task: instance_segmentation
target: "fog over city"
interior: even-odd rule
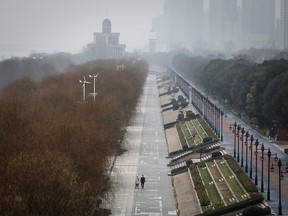
[[[51,0],[47,1],[31,0],[0,0],[0,24],[1,28],[0,41],[0,55],[3,59],[15,56],[25,56],[38,52],[51,53],[62,52],[79,53],[93,40],[93,32],[101,32],[103,19],[108,18],[112,24],[112,32],[120,33],[119,42],[125,44],[127,52],[142,51],[149,52],[149,38],[155,38],[155,52],[165,52],[184,48],[190,51],[199,53],[199,50],[214,50],[231,53],[241,49],[258,48],[282,48],[285,42],[281,41],[280,0],[257,0],[253,1],[241,0],[159,0],[85,0],[81,1],[73,0]],[[257,5],[258,10],[254,11]]]
[[[62,51],[69,52],[79,52],[85,45],[93,40],[93,32],[100,32],[102,27],[102,22],[105,18],[109,18],[112,23],[112,32],[120,32],[120,42],[126,44],[126,51],[132,51],[135,49],[142,49],[147,46],[151,25],[152,18],[157,16],[162,13],[164,0],[80,0],[41,0],[0,0],[0,24],[1,28],[0,41],[0,56],[6,57],[28,55],[33,51],[38,52],[58,52]]]
[[[152,215],[182,216],[187,215],[230,215],[257,216],[288,215],[288,0],[0,0],[0,216],[37,215],[85,216]]]

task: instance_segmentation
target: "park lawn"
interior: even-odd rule
[[[204,119],[199,116],[198,115],[197,119],[203,128],[203,129],[207,135],[209,137],[214,138],[212,139],[217,140],[218,138],[214,131],[210,128],[210,127],[204,120]]]
[[[182,146],[183,147],[188,146],[187,142],[185,138],[185,135],[184,135],[182,130],[181,127],[180,123],[176,123],[176,129],[178,134],[179,140],[180,138],[180,142]]]
[[[188,129],[186,124],[184,123],[186,122],[180,122],[181,129],[185,137],[187,143],[189,147],[191,147],[195,145],[193,139],[192,140],[192,135],[190,134],[189,129]]]
[[[192,122],[198,133],[200,134],[204,132],[204,130],[200,123],[197,119],[193,119]]]
[[[208,136],[206,132],[199,121],[197,120],[199,119],[194,119],[193,118],[192,123],[196,130],[198,135],[201,137],[201,143],[203,139]]]
[[[198,144],[202,143],[201,137],[200,139],[197,132],[197,131],[191,121],[187,121],[186,123],[187,127],[190,131],[191,136],[192,134],[194,145],[198,145]],[[193,136],[194,134],[194,138]]]
[[[199,167],[199,169],[201,176],[203,180],[203,182],[208,193],[210,199],[213,205],[214,206],[218,206],[222,201],[222,200],[215,185],[214,181],[213,181],[211,176],[206,167]]]
[[[237,198],[238,200],[242,200],[246,193],[242,187],[241,186],[239,182],[234,174],[234,172],[233,174],[230,168],[229,170],[228,163],[227,165],[226,161],[220,161],[216,163],[218,164],[218,166],[230,187]]]

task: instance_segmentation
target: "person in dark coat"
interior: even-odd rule
[[[140,179],[141,184],[141,188],[144,189],[145,179],[144,175],[142,175]]]
[[[135,189],[139,189],[139,178],[137,174],[135,181]]]

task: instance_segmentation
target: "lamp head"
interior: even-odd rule
[[[257,138],[255,142],[256,148],[259,144],[259,142]]]
[[[271,156],[271,154],[270,147],[267,154],[268,154],[268,158],[269,157]]]
[[[279,169],[281,169],[282,163],[281,159],[278,160],[278,165]]]

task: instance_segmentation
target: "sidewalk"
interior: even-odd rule
[[[174,193],[172,187],[172,181],[170,176],[168,176],[169,169],[167,166],[168,161],[166,157],[168,153],[161,115],[160,105],[157,88],[156,76],[149,72],[143,91],[142,95],[138,102],[137,111],[128,128],[124,138],[123,148],[127,150],[120,156],[116,158],[114,168],[111,176],[114,180],[116,184],[114,202],[111,207],[113,216],[128,216],[133,215],[148,216],[160,216],[177,215]],[[145,189],[134,189],[134,182],[136,175],[140,176],[143,174],[146,178]]]

